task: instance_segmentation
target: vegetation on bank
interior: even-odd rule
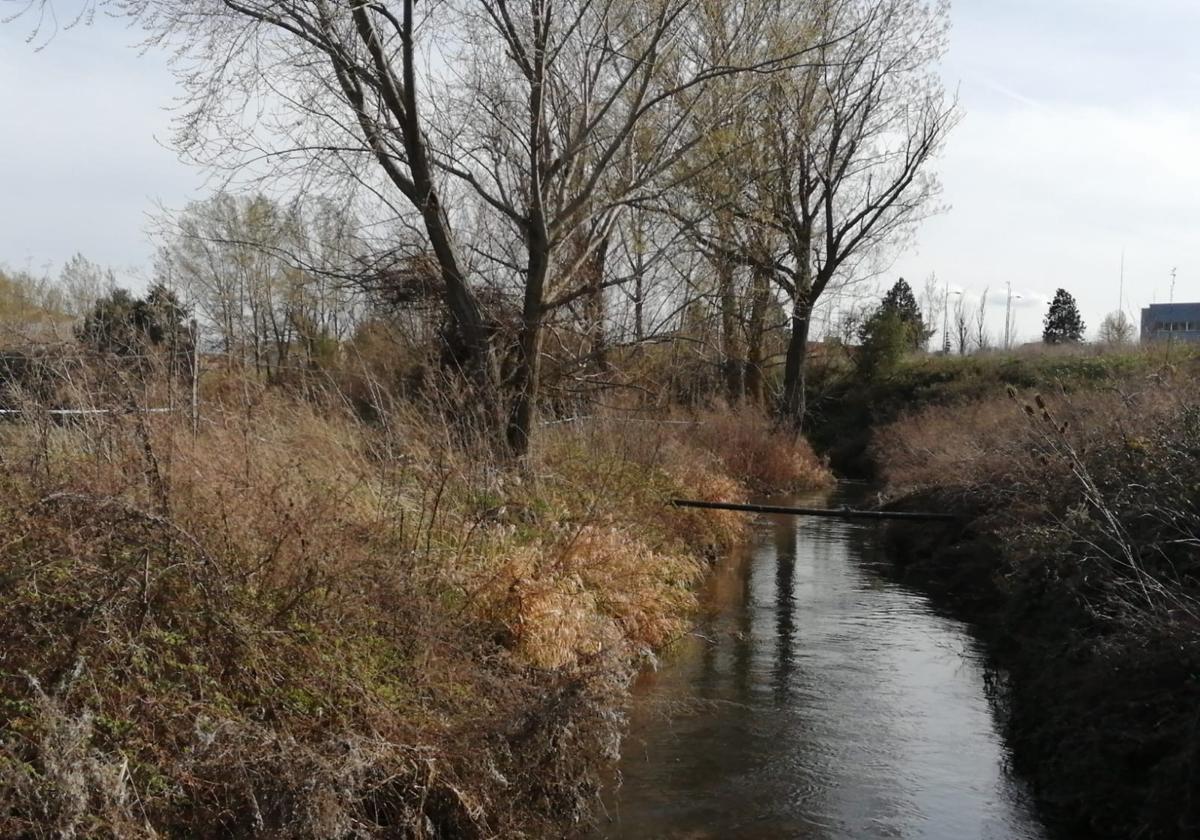
[[[966,528],[942,533],[895,530],[911,578],[952,596],[951,602],[978,621],[1010,678],[1007,723],[1015,760],[1051,814],[1091,837],[1186,838],[1200,833],[1200,804],[1194,796],[1200,765],[1200,487],[1196,467],[1200,454],[1200,368],[1192,354],[1179,346],[1104,356],[1054,355],[976,363],[931,362],[910,371],[907,388],[928,388],[933,398],[875,430],[870,452],[892,493],[965,513]],[[938,379],[937,370],[958,370],[962,376]]]
[[[854,348],[827,353],[811,374],[810,418],[805,433],[814,446],[830,459],[837,473],[857,477],[877,477],[879,462],[871,448],[875,431],[931,405],[969,411],[976,402],[1003,396],[1008,386],[1022,391],[1069,394],[1112,387],[1116,383],[1193,365],[1193,351],[1185,346],[1114,347],[1079,345],[1054,347],[1041,346],[1010,352],[990,352],[967,356],[916,354],[889,354],[886,364],[859,365]]]
[[[65,423],[31,409],[24,422],[0,426],[0,573],[6,601],[0,622],[0,832],[5,836],[228,836],[267,832],[275,836],[555,836],[588,814],[602,764],[617,753],[627,682],[634,668],[686,628],[704,558],[737,540],[744,521],[736,514],[676,510],[663,503],[673,495],[738,499],[752,486],[809,485],[827,480],[819,461],[752,411],[672,418],[612,412],[588,420],[547,426],[523,470],[502,464],[453,419],[401,402],[363,423],[337,392],[297,394],[238,374],[205,379],[202,418],[194,429],[186,414],[104,413]],[[129,408],[172,398],[166,380],[157,380],[107,405]],[[80,394],[121,393],[122,384],[80,381]]]

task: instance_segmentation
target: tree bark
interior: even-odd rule
[[[770,300],[770,291],[771,277],[768,271],[760,267],[755,267],[753,274],[752,298],[747,340],[745,380],[746,397],[755,405],[760,406],[765,405],[765,386],[763,366],[765,358],[766,317]]]
[[[607,234],[598,244],[585,263],[589,288],[586,313],[589,342],[589,351],[593,365],[598,372],[608,370],[608,365],[605,323],[606,312],[603,284],[610,238]]]
[[[739,309],[736,285],[735,263],[728,255],[719,252],[711,255],[716,272],[718,298],[721,320],[721,362],[727,401],[733,407],[745,401],[745,363],[739,331]],[[732,241],[732,222],[724,212],[718,215],[718,235],[721,242]]]
[[[738,405],[744,401],[745,392],[744,369],[745,365],[739,333],[737,297],[733,287],[734,275],[731,265],[722,261],[720,272],[720,296],[723,358],[722,363],[724,373],[726,396],[730,405]]]
[[[539,230],[535,229],[530,232],[529,256],[521,324],[517,349],[517,357],[513,383],[514,393],[506,436],[510,453],[519,458],[528,454],[535,419],[540,377],[544,287],[549,265],[549,244]]]
[[[808,291],[798,289],[793,301],[789,342],[786,356],[783,395],[781,403],[780,420],[798,432],[802,430],[806,412],[806,376],[808,339],[811,322],[812,305]]]
[[[548,9],[537,0],[531,0],[530,9],[534,27],[532,59],[529,69],[529,200],[525,228],[527,263],[522,316],[514,381],[515,390],[506,435],[510,453],[521,460],[528,454],[534,426],[540,380],[542,328],[544,313],[545,283],[551,261],[551,240],[548,228],[543,191],[547,171],[545,139],[543,130],[546,39],[549,26]]]

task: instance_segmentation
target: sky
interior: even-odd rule
[[[1169,300],[1172,269],[1177,269],[1175,300],[1200,300],[1200,54],[1200,3],[1195,0],[956,0],[952,9],[953,30],[943,72],[947,86],[958,91],[965,117],[950,138],[939,165],[948,212],[924,223],[911,250],[899,259],[891,274],[908,278],[915,289],[931,272],[974,304],[987,288],[994,336],[1002,331],[1008,282],[1012,284],[1015,327],[1019,340],[1039,339],[1047,303],[1059,286],[1075,295],[1092,337],[1105,314],[1118,308],[1122,256],[1125,252],[1124,308],[1136,325],[1142,306]]]
[[[1174,300],[1200,300],[1200,50],[1200,3],[1195,0],[955,0],[951,41],[942,71],[947,88],[957,92],[964,115],[938,163],[947,211],[926,221],[887,277],[905,276],[917,290],[932,272],[951,294],[961,292],[973,307],[987,288],[992,333],[1000,334],[1010,282],[1016,335],[1022,340],[1037,339],[1048,300],[1060,286],[1074,294],[1092,334],[1105,314],[1118,308],[1122,252],[1125,256],[1124,307],[1136,324],[1141,306],[1169,300],[1172,269],[1177,271]],[[101,17],[91,27],[62,31],[40,51],[25,41],[28,25],[0,23],[0,265],[53,274],[75,251],[112,268],[131,285],[138,285],[154,258],[148,219],[159,205],[177,208],[206,194],[203,174],[182,164],[169,148],[171,111],[177,91],[163,54],[138,55],[136,33]],[[0,0],[0,19],[16,4]]]

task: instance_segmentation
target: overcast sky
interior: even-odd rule
[[[1092,333],[1105,313],[1117,308],[1121,249],[1126,251],[1125,309],[1135,318],[1140,306],[1169,299],[1171,268],[1179,269],[1175,300],[1200,300],[1200,49],[1200,3],[1195,0],[955,0],[950,52],[943,67],[947,86],[958,91],[965,115],[938,164],[950,211],[923,224],[911,250],[900,258],[890,276],[906,276],[917,290],[931,271],[972,300],[989,287],[994,331],[1002,321],[1006,283],[1012,282],[1018,334],[1025,339],[1037,338],[1047,301],[1059,285],[1075,294]],[[202,175],[180,164],[168,147],[170,110],[176,92],[162,55],[141,56],[130,46],[137,36],[112,21],[98,20],[94,27],[63,32],[41,52],[25,44],[26,25],[0,25],[0,264],[53,273],[74,251],[115,268],[135,285],[153,258],[146,220],[157,201],[174,208],[203,195]],[[14,6],[12,0],[0,0],[0,17]]]

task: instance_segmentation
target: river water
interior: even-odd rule
[[[963,624],[938,614],[921,595],[888,580],[878,524],[798,517],[760,517],[746,555],[728,560],[714,575],[706,594],[707,613],[696,630],[636,685],[631,727],[620,765],[621,785],[609,794],[597,838],[848,838],[910,838],[1024,840],[1046,837],[1021,783],[1010,775],[988,694],[993,691],[979,647]]]

